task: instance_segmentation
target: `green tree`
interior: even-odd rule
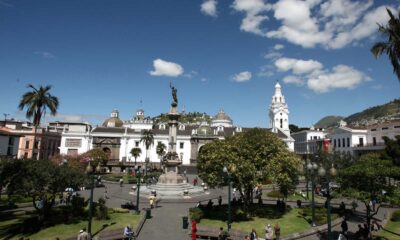
[[[391,9],[387,9],[390,18],[386,26],[379,24],[378,23],[379,31],[387,41],[384,41],[375,43],[371,49],[371,51],[376,58],[377,58],[384,53],[387,55],[390,61],[393,68],[393,71],[396,75],[400,82],[400,12],[398,17],[396,18],[390,10]]]
[[[135,167],[137,163],[137,158],[141,155],[141,151],[142,152],[140,148],[132,148],[130,152],[130,154],[134,157],[135,161]]]
[[[164,143],[160,142],[159,141],[156,147],[156,152],[160,159],[161,164],[163,160],[164,159],[162,159],[166,152],[166,145]]]
[[[199,176],[212,187],[221,186],[226,184],[226,178],[224,178],[223,167],[226,166],[230,172],[233,186],[238,189],[246,205],[252,201],[252,191],[257,183],[266,179],[272,179],[279,187],[281,192],[286,196],[294,190],[295,184],[301,164],[301,160],[294,154],[288,150],[286,144],[278,138],[275,134],[261,129],[256,128],[222,140],[217,140],[207,144],[202,147],[199,153],[198,160],[198,165]]]
[[[380,154],[376,153],[369,153],[371,154],[366,154],[360,157],[360,159],[350,166],[339,171],[338,172],[338,181],[341,186],[341,193],[343,196],[355,198],[363,202],[366,207],[366,218],[368,226],[370,226],[372,217],[377,214],[379,208],[374,211],[369,207],[369,202],[375,198],[380,201],[384,200],[388,196],[390,197],[393,193],[394,188],[390,184],[389,178],[400,178],[400,167],[395,166],[391,160],[386,159],[382,159]],[[383,189],[387,192],[387,196],[381,194]]]
[[[140,141],[144,143],[146,148],[146,152],[145,167],[145,173],[147,176],[147,165],[149,161],[149,149],[152,144],[153,146],[154,140],[154,135],[152,131],[153,130],[144,130],[141,138]]]
[[[45,218],[50,216],[51,210],[55,202],[56,196],[63,192],[66,188],[70,187],[76,189],[84,183],[86,176],[82,170],[70,167],[66,164],[59,166],[50,161],[44,160],[33,161],[27,160],[14,160],[13,164],[17,163],[18,168],[13,168],[14,173],[25,177],[15,177],[11,179],[7,187],[7,192],[9,195],[16,194],[26,195],[32,197],[32,202],[39,215]]]
[[[45,86],[41,86],[37,89],[32,85],[30,84],[26,87],[30,88],[31,91],[24,93],[20,100],[18,108],[22,110],[26,107],[26,117],[29,119],[33,117],[34,131],[33,141],[33,145],[35,148],[36,139],[37,127],[40,126],[41,118],[46,114],[46,110],[49,109],[52,116],[56,115],[59,104],[58,98],[52,95],[51,95],[50,91],[52,87],[49,85]],[[40,151],[39,156],[40,158]]]
[[[395,140],[393,140],[385,136],[383,139],[386,145],[385,152],[389,158],[393,159],[393,163],[397,165],[398,166],[400,166],[400,135],[395,136]]]
[[[92,149],[83,154],[82,158],[84,159],[88,159],[89,158],[92,162],[91,161],[92,166],[96,167],[99,164],[104,165],[102,166],[106,165],[109,158],[109,157],[106,152],[105,152],[101,149]]]

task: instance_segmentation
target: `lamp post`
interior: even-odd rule
[[[227,226],[228,232],[230,231],[231,227],[231,221],[232,223],[231,216],[231,198],[232,178],[231,174],[228,170],[226,166],[223,167],[223,172],[227,174],[228,180],[228,219]],[[233,165],[230,170],[233,172],[235,171],[235,167]]]
[[[93,193],[95,185],[94,186],[95,175],[96,173],[100,173],[101,172],[101,168],[99,163],[95,169],[94,170],[90,163],[91,162],[90,160],[86,168],[86,173],[90,176],[91,180],[90,196],[89,205],[89,212],[88,229],[88,233],[91,238],[91,231],[92,219],[93,203]]]
[[[312,195],[312,226],[314,227],[316,226],[315,221],[315,197],[314,199],[315,191],[315,173],[318,168],[317,164],[314,162],[308,162],[307,166],[307,170],[310,172],[312,184],[312,191],[311,189]]]
[[[139,206],[140,190],[141,175],[140,166],[136,166],[136,170],[137,182],[137,186],[136,203],[136,211],[139,215],[140,211]]]
[[[309,177],[307,165],[306,163],[305,169],[306,168],[305,172],[306,174],[305,173],[306,181],[306,197],[308,201],[309,199]],[[309,161],[307,157],[306,162],[307,164]]]
[[[331,229],[331,209],[330,202],[331,198],[330,193],[330,183],[331,177],[335,177],[337,173],[336,169],[334,167],[332,163],[332,166],[329,171],[329,174],[326,174],[326,170],[321,166],[318,171],[319,176],[324,177],[326,176],[326,181],[327,187],[326,185],[327,191],[327,215],[328,233],[328,240],[333,240]]]

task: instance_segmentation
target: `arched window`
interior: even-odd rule
[[[283,128],[283,121],[284,120],[280,119],[280,128]]]

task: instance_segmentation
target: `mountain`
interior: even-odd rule
[[[361,112],[356,113],[349,116],[344,119],[348,124],[357,125],[368,125],[376,123],[382,121],[384,121],[396,118],[400,118],[400,99],[396,99],[388,103],[369,108]]]
[[[362,126],[374,124],[380,122],[382,122],[393,119],[400,119],[400,99],[396,99],[386,104],[371,107],[360,112],[356,113],[344,118],[340,116],[327,116],[319,120],[315,125],[317,127],[328,128],[332,127],[337,126],[339,121],[343,119],[347,124],[352,125],[362,125]]]
[[[316,123],[315,122],[315,127],[322,128],[328,128],[336,126],[340,120],[344,119],[344,117],[340,116],[327,116],[321,119]]]

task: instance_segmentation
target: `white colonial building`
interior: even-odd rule
[[[102,125],[92,128],[86,124],[76,125],[64,128],[62,135],[62,139],[60,149],[60,154],[81,154],[93,149],[98,148],[108,153],[111,161],[122,161],[144,163],[146,156],[146,149],[144,143],[140,141],[144,131],[151,129],[154,135],[154,143],[149,150],[149,156],[150,162],[156,165],[160,163],[160,156],[156,155],[156,147],[160,141],[168,147],[169,129],[167,122],[161,122],[156,124],[148,117],[146,117],[143,109],[139,109],[131,119],[126,121],[121,121],[118,110],[113,110],[109,118],[104,121]],[[197,157],[200,148],[205,144],[216,139],[222,139],[247,130],[243,128],[234,125],[232,119],[221,109],[212,119],[210,123],[205,121],[195,124],[187,124],[179,123],[177,131],[176,151],[181,158],[183,165],[196,165]],[[269,110],[270,122],[273,123],[270,129],[264,129],[274,132],[287,144],[289,149],[293,150],[294,142],[290,135],[289,127],[289,113],[287,105],[281,91],[281,87],[278,82],[275,87],[275,93]],[[132,148],[140,148],[142,153],[135,161],[130,152]]]
[[[317,153],[320,149],[327,134],[325,130],[317,128],[311,127],[310,129],[304,130],[294,133],[291,134],[292,138],[295,140],[294,145],[294,149],[295,153],[305,157],[306,159],[308,155],[311,155]]]

